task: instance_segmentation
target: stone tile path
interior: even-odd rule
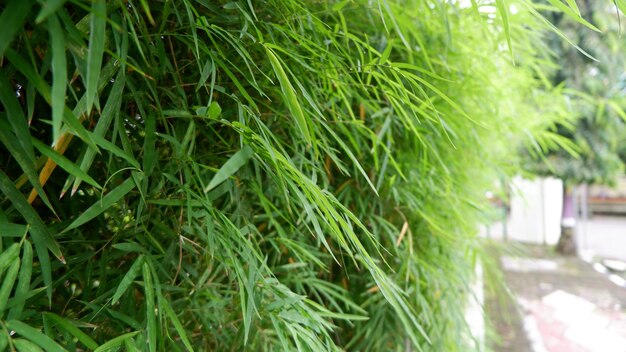
[[[488,302],[489,316],[502,337],[500,343],[493,343],[491,347],[498,352],[626,352],[626,290],[609,281],[608,277],[594,270],[591,265],[573,257],[560,257],[550,253],[546,248],[525,246],[525,255],[511,256],[501,256],[499,261],[503,269],[506,282],[516,297],[507,309],[512,313],[509,321],[497,315],[507,310]]]

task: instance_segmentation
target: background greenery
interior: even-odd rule
[[[567,143],[548,128],[564,114],[562,93],[545,78],[545,71],[554,68],[543,29],[551,26],[537,12],[552,8],[526,1],[445,2],[432,0],[368,1],[46,1],[18,0],[0,5],[0,192],[0,274],[0,349],[64,351],[261,350],[465,351],[476,348],[463,315],[481,245],[476,233],[486,206],[485,192],[499,179],[516,173],[520,164],[515,152],[523,145],[536,153]]]
[[[576,48],[561,40],[554,34],[548,37],[548,43],[559,59],[561,65],[547,76],[555,83],[563,87],[568,100],[567,110],[570,117],[566,123],[559,124],[557,128],[558,133],[572,141],[577,147],[577,151],[574,155],[563,149],[553,150],[545,156],[547,163],[542,160],[528,164],[533,172],[551,175],[563,179],[568,185],[587,184],[613,184],[617,176],[623,173],[624,149],[624,120],[626,114],[623,110],[625,79],[623,72],[626,67],[621,39],[623,30],[622,18],[615,15],[615,7],[603,2],[585,1],[578,1],[581,16],[595,26],[598,30],[584,29],[575,21],[562,13],[549,13],[549,17],[573,43],[589,55],[584,55]]]

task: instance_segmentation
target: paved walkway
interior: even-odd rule
[[[523,246],[524,255],[499,255],[499,262],[504,270],[504,278],[515,297],[516,304],[492,296],[487,302],[487,311],[491,321],[501,337],[501,342],[491,344],[495,352],[626,352],[626,289],[619,287],[608,280],[607,276],[594,270],[591,265],[573,257],[563,257],[552,254],[548,248],[537,246]]]

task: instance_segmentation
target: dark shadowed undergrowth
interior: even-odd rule
[[[560,95],[542,77],[552,66],[540,29],[545,25],[529,2],[360,1],[46,1],[18,0],[0,5],[0,204],[0,349],[68,351],[244,351],[390,351],[394,350],[467,351],[476,348],[463,316],[481,244],[475,233],[485,211],[485,191],[518,168],[515,153],[522,145],[537,151],[561,142],[545,129],[562,114]]]

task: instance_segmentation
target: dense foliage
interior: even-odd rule
[[[560,95],[542,77],[543,68],[551,66],[540,29],[546,25],[530,2],[350,1],[70,1],[15,0],[0,6],[0,232],[0,350],[150,350],[318,350],[399,350],[466,351],[475,347],[463,315],[480,243],[474,234],[483,213],[485,192],[498,177],[516,172],[518,146],[551,147],[560,140],[545,129],[561,114]]]

